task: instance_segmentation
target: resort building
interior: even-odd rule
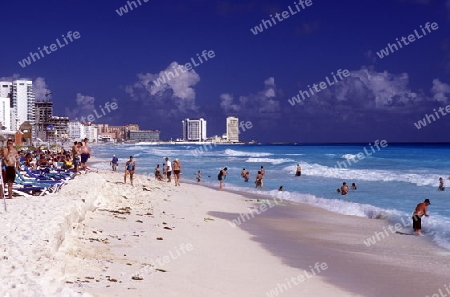
[[[145,130],[133,131],[129,130],[127,133],[127,140],[134,141],[141,141],[156,142],[160,140],[160,131],[156,130]]]
[[[239,129],[238,124],[239,126],[238,119],[238,118],[233,116],[229,116],[226,120],[226,138],[228,142],[236,143],[239,142]]]
[[[33,91],[32,81],[28,80],[15,80],[11,82],[9,81],[0,81],[0,98],[3,98],[2,101],[7,102],[4,98],[9,98],[10,114],[10,123],[9,130],[18,130],[21,125],[22,124],[27,121],[33,126],[35,122],[35,97]]]
[[[206,130],[206,122],[207,121],[202,118],[198,119],[192,119],[186,118],[186,119],[182,121],[183,131],[183,140],[188,141],[204,141],[207,139]]]

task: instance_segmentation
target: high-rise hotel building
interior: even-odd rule
[[[207,121],[202,118],[198,119],[191,119],[187,118],[182,121],[183,131],[183,139],[186,141],[204,141],[207,139],[206,132],[206,122]]]
[[[226,129],[227,141],[230,142],[236,143],[239,142],[239,135],[238,118],[233,116],[229,116],[226,120]]]
[[[32,81],[26,80],[15,80],[11,82],[5,81],[0,81],[0,120],[2,123],[8,130],[15,131],[19,129],[20,125],[27,121],[34,126],[35,120],[35,97],[33,91]],[[9,104],[9,115],[7,108]]]

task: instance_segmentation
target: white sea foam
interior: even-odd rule
[[[225,151],[225,155],[239,157],[262,157],[274,155],[272,153],[256,152],[246,152],[229,149],[226,149]]]
[[[341,158],[348,159],[355,159],[357,156],[353,154],[345,154],[341,156]]]
[[[274,165],[276,165],[289,162],[293,162],[295,161],[291,159],[281,158],[251,158],[253,157],[249,158],[244,162],[253,163],[270,163]]]
[[[404,172],[383,170],[356,169],[349,167],[348,169],[344,168],[337,168],[325,166],[317,164],[301,163],[302,171],[308,175],[313,176],[326,177],[330,178],[354,180],[377,181],[385,181],[383,182],[394,181],[405,182],[415,184],[419,186],[437,186],[436,182],[440,176],[436,174],[418,173]],[[282,169],[288,171],[291,173],[295,173],[296,168],[295,164],[285,167]]]

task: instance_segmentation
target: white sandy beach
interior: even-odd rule
[[[195,185],[183,184],[179,187],[142,176],[137,179],[134,187],[122,183],[123,173],[102,172],[79,176],[56,195],[8,200],[8,213],[2,212],[1,296],[297,296],[431,296],[447,285],[450,274],[447,260],[450,253],[433,245],[422,238],[402,235],[392,235],[370,247],[364,245],[363,240],[384,228],[386,222],[336,214],[306,205],[283,203],[267,210],[234,228],[229,222],[243,213],[260,209],[262,204],[240,195]],[[315,265],[316,276],[310,270]]]

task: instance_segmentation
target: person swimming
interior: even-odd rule
[[[352,183],[351,189],[353,190],[357,190],[357,188],[356,183]]]
[[[346,183],[347,182],[343,182],[343,186],[342,184],[340,191],[341,189],[341,195],[346,195],[348,193],[349,189]]]
[[[439,185],[438,189],[439,191],[443,191],[445,190],[444,181],[442,177],[440,177],[439,180]]]

